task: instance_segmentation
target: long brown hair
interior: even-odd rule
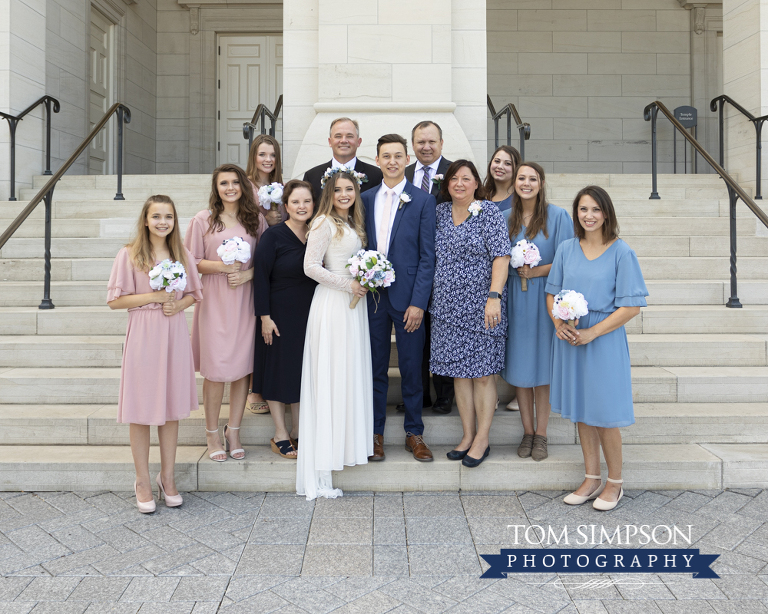
[[[545,186],[545,172],[542,166],[534,162],[522,162],[517,166],[513,186],[521,168],[526,167],[533,169],[538,175],[540,188],[536,200],[532,217],[526,228],[526,239],[533,240],[539,232],[543,233],[545,238],[548,238],[547,219],[547,202]],[[523,208],[522,201],[515,189],[512,200],[512,211],[509,220],[509,235],[512,240],[519,234],[523,225]]]
[[[241,195],[238,205],[237,219],[243,226],[251,237],[258,239],[261,212],[254,198],[253,191],[250,186],[245,172],[239,166],[232,164],[223,164],[215,169],[212,175],[212,189],[209,201],[209,208],[211,212],[209,232],[220,232],[224,230],[225,226],[220,217],[224,210],[224,206],[220,197],[217,184],[219,175],[223,173],[236,173],[241,187]]]
[[[585,231],[579,222],[578,217],[578,208],[581,198],[586,195],[592,197],[596,202],[602,211],[604,218],[602,229],[603,244],[619,238],[619,226],[614,206],[611,199],[606,190],[601,187],[595,185],[591,185],[584,188],[578,192],[574,200],[572,208],[572,213],[574,225],[574,233],[576,238],[581,239],[585,238]]]
[[[356,178],[344,172],[336,172],[327,180],[320,199],[315,219],[324,216],[332,222],[336,228],[335,236],[342,236],[344,225],[348,224],[357,233],[364,247],[368,244],[365,230],[364,207],[361,200],[359,186]],[[342,219],[334,208],[334,197],[335,187],[340,177],[352,181],[355,191],[355,202],[351,209],[347,220]]]
[[[179,221],[175,205],[171,198],[165,195],[154,195],[149,197],[142,207],[137,226],[135,238],[127,246],[131,262],[136,270],[147,272],[154,267],[155,257],[149,237],[150,233],[147,223],[148,212],[152,204],[168,204],[172,208],[174,220],[174,227],[166,237],[166,243],[172,260],[181,262],[186,270],[187,264],[179,226]]]
[[[486,177],[483,185],[487,192],[489,200],[493,196],[496,190],[495,180],[491,174],[491,165],[493,160],[500,151],[507,153],[510,157],[513,167],[512,176],[513,174],[513,179],[512,184],[514,193],[514,183],[515,175],[521,163],[522,159],[520,153],[516,148],[506,145],[500,145],[493,153],[489,160]]]
[[[486,197],[486,191],[481,181],[476,167],[471,161],[464,159],[453,161],[446,171],[444,178],[441,184],[441,199],[445,202],[451,202],[452,198],[448,190],[448,186],[451,179],[462,168],[467,167],[477,183],[473,198],[476,200],[484,200]]]
[[[278,142],[274,137],[264,134],[256,136],[251,145],[246,170],[247,177],[256,185],[260,185],[256,163],[259,146],[264,143],[274,146],[275,156],[275,165],[268,177],[268,183],[283,182],[282,176],[281,155],[280,147]]]

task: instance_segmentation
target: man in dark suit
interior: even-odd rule
[[[406,168],[406,178],[417,187],[435,196],[437,204],[442,202],[440,184],[433,181],[436,175],[444,175],[452,162],[442,157],[443,140],[441,127],[432,121],[422,121],[412,129],[412,142],[417,161]],[[432,406],[433,412],[445,414],[450,413],[453,404],[454,394],[453,378],[439,375],[432,376],[437,398],[433,406],[431,401],[429,361],[430,357],[431,329],[430,316],[428,312],[425,317],[426,337],[422,367],[423,407]],[[404,407],[401,403],[397,407],[398,411],[403,411]]]
[[[393,266],[396,278],[391,287],[380,289],[377,306],[370,292],[368,296],[368,312],[373,376],[374,454],[368,460],[375,461],[384,460],[383,437],[385,424],[392,325],[394,325],[402,392],[405,408],[404,427],[406,434],[405,446],[418,461],[433,461],[433,456],[423,439],[421,366],[425,340],[424,315],[427,308],[433,283],[435,263],[435,199],[406,180],[404,174],[408,160],[406,139],[396,134],[381,136],[377,145],[377,163],[383,172],[383,181],[379,188],[365,192],[362,196],[365,212],[369,249],[375,249],[385,254]]]
[[[365,174],[367,180],[362,183],[361,192],[377,187],[382,182],[382,174],[379,168],[361,161],[356,156],[356,152],[362,141],[359,135],[359,127],[358,122],[349,118],[343,117],[334,120],[331,124],[328,142],[333,152],[333,157],[331,161],[312,168],[305,172],[303,179],[312,185],[315,199],[315,207],[318,206],[322,190],[321,185],[321,180],[327,168],[342,166],[352,166],[356,172]]]

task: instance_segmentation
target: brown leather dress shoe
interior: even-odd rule
[[[368,457],[368,461],[381,461],[385,459],[385,455],[383,447],[383,436],[379,434],[373,434],[373,455]]]
[[[433,461],[433,456],[429,448],[421,435],[417,435],[407,434],[405,443],[405,447],[407,451],[411,452],[416,460],[424,462],[428,462]]]

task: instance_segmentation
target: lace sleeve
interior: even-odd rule
[[[322,262],[333,237],[333,228],[331,223],[319,218],[313,225],[308,237],[304,263],[304,271],[307,276],[323,285],[342,292],[352,293],[352,278],[333,273],[324,268]]]

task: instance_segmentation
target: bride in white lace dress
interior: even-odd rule
[[[318,282],[310,309],[303,355],[299,423],[300,444],[298,454],[296,491],[310,500],[319,497],[334,498],[343,495],[342,490],[332,488],[332,471],[342,470],[344,466],[366,464],[373,453],[373,414],[371,354],[366,299],[360,300],[354,309],[349,309],[350,302],[355,295],[364,297],[366,290],[351,275],[346,266],[349,258],[366,244],[363,207],[356,178],[344,172],[336,172],[328,180],[308,236],[304,267],[305,274]]]

